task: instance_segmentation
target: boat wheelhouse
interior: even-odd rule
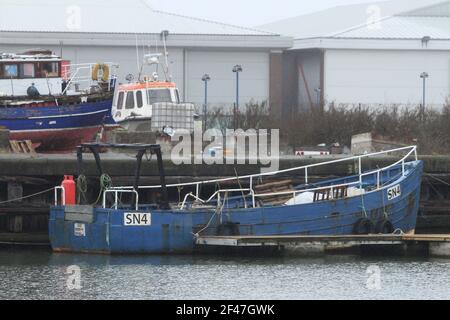
[[[63,91],[62,82],[64,77],[63,70],[69,62],[64,60],[48,51],[28,51],[21,54],[14,54],[4,53],[0,54],[0,96],[27,96],[27,92],[32,83],[41,95],[61,95]]]
[[[79,176],[83,177],[82,170],[83,150],[88,149],[94,153],[100,173],[104,174],[100,161],[99,150],[106,147],[133,150],[138,152],[135,185],[127,187],[106,187],[102,195],[102,204],[95,207],[82,202],[68,205],[65,202],[67,190],[62,187],[55,188],[55,205],[51,209],[49,225],[50,242],[54,251],[64,252],[109,253],[131,254],[190,253],[195,250],[198,239],[205,236],[272,236],[295,235],[332,235],[414,233],[418,214],[423,164],[417,157],[416,147],[403,148],[366,155],[333,160],[275,172],[205,181],[166,185],[160,145],[102,145],[88,144],[78,148]],[[161,184],[153,186],[139,186],[139,178],[142,158],[148,152],[157,156]],[[318,167],[348,165],[355,173],[345,177],[314,182],[310,177]],[[398,160],[384,167],[365,171],[362,167],[367,158],[394,155]],[[140,201],[140,195],[150,189],[160,195],[156,203],[147,204]],[[179,201],[171,203],[167,192],[172,189],[180,192]],[[286,179],[295,175],[302,175],[303,183],[296,184]],[[237,188],[223,188],[219,186],[234,183]],[[208,186],[212,186],[210,193],[206,192]]]
[[[141,132],[145,131],[150,132],[164,132],[164,129],[169,127],[174,130],[187,130],[192,132],[194,128],[195,106],[191,103],[184,103],[180,101],[180,96],[179,91],[175,83],[171,81],[167,63],[163,67],[165,78],[164,80],[160,80],[158,72],[161,54],[149,54],[144,57],[144,61],[142,65],[141,74],[144,66],[156,67],[155,71],[149,76],[142,76],[140,73],[138,81],[131,82],[132,76],[129,77],[130,83],[121,85],[117,88],[113,102],[112,113],[114,121],[119,124],[128,131]],[[165,55],[167,58],[167,51]]]
[[[115,122],[130,131],[162,131],[164,125],[170,126],[174,129],[180,128],[177,124],[169,121],[165,124],[159,124],[164,119],[157,120],[158,116],[165,116],[169,117],[173,113],[175,109],[181,109],[182,113],[187,113],[189,118],[193,116],[193,105],[180,103],[180,98],[178,89],[175,83],[171,82],[145,81],[147,82],[119,85],[113,103],[112,112]],[[150,121],[154,119],[153,123]]]
[[[116,126],[111,116],[111,109],[116,80],[114,72],[118,64],[110,63],[96,63],[72,64],[45,50],[33,50],[18,54],[0,54],[0,126],[10,129],[10,139],[15,140],[30,140],[38,151],[68,151],[72,150],[81,143],[93,141],[104,126]]]

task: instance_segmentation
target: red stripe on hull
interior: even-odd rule
[[[33,144],[38,145],[38,151],[43,151],[52,152],[56,151],[61,152],[68,152],[72,151],[81,144],[87,142],[91,142],[95,140],[96,136],[100,131],[101,127],[78,128],[50,131],[41,131],[13,132],[10,133],[10,140],[31,140]]]

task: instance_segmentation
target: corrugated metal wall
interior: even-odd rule
[[[206,73],[210,75],[211,79],[208,86],[209,94],[208,93],[210,106],[225,107],[231,107],[235,101],[236,93],[236,74],[232,72],[233,67],[238,64],[242,66],[243,72],[239,74],[240,80],[240,88],[239,93],[241,106],[253,99],[260,102],[269,99],[269,52],[235,52],[231,51],[227,52],[213,51],[188,51],[186,59],[187,63],[187,100],[195,102],[203,101],[204,97],[204,85],[201,80],[202,76]]]
[[[450,94],[450,51],[405,51],[371,50],[327,50],[325,61],[325,98],[328,103],[335,102],[339,104],[362,104],[375,106],[396,104],[418,106],[422,101],[422,80],[419,75],[424,71],[429,73],[430,77],[427,81],[427,105],[442,106]]]

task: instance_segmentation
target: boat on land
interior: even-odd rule
[[[129,83],[119,85],[114,97],[112,109],[112,115],[115,122],[128,131],[133,132],[151,132],[164,133],[182,130],[190,132],[194,132],[194,118],[197,117],[194,104],[181,102],[179,91],[176,84],[172,80],[169,67],[168,54],[166,47],[166,42],[167,32],[162,32],[161,37],[163,41],[164,54],[158,53],[145,54],[137,80],[135,82],[133,76],[129,75],[128,79]],[[162,76],[158,71],[162,70]],[[143,75],[147,72],[151,75]]]
[[[210,236],[271,236],[392,234],[398,232],[412,235],[415,231],[420,197],[423,163],[418,159],[416,146],[408,147],[371,154],[340,159],[268,173],[206,181],[170,185],[166,184],[160,145],[120,145],[86,144],[78,147],[79,177],[83,177],[83,151],[88,150],[94,153],[99,171],[105,181],[98,150],[105,148],[118,148],[137,151],[137,160],[135,182],[133,186],[111,187],[103,185],[102,204],[96,207],[80,202],[74,203],[75,196],[63,186],[55,188],[55,204],[51,209],[49,224],[49,235],[52,248],[57,252],[73,252],[119,254],[170,254],[194,252],[199,238]],[[139,186],[139,180],[142,158],[147,152],[157,156],[161,185],[153,186]],[[317,168],[346,164],[354,168],[355,174],[345,177],[321,181],[311,181],[310,177]],[[370,157],[394,155],[392,164],[373,170],[363,170],[364,160]],[[151,191],[158,192],[157,203],[148,204],[139,202],[140,194]],[[169,190],[179,191],[181,201],[174,203],[169,202]],[[303,176],[304,184],[293,185],[291,180],[285,179],[294,175]],[[241,186],[235,189],[214,187],[231,183]],[[210,194],[203,191],[208,185],[212,186]]]
[[[92,142],[104,127],[117,126],[111,116],[111,109],[116,80],[113,70],[118,66],[112,63],[98,63],[72,64],[46,50],[33,50],[18,54],[0,54],[0,126],[10,129],[10,140],[29,140],[38,151],[52,152],[59,151],[71,151],[83,142]]]
[[[129,132],[157,132],[164,133],[165,128],[170,128],[173,130],[187,130],[192,133],[194,129],[195,106],[190,103],[181,103],[178,89],[174,82],[166,81],[159,81],[157,76],[153,75],[152,79],[147,78],[141,82],[125,84],[119,85],[115,95],[112,110],[113,119],[116,123]]]

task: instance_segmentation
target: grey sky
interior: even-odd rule
[[[230,0],[223,1],[215,0],[147,0],[154,9],[214,20],[238,25],[251,27],[260,25],[291,17],[309,13],[329,8],[334,6],[359,3],[367,3],[376,2],[376,0],[317,0],[313,1],[307,0]]]

